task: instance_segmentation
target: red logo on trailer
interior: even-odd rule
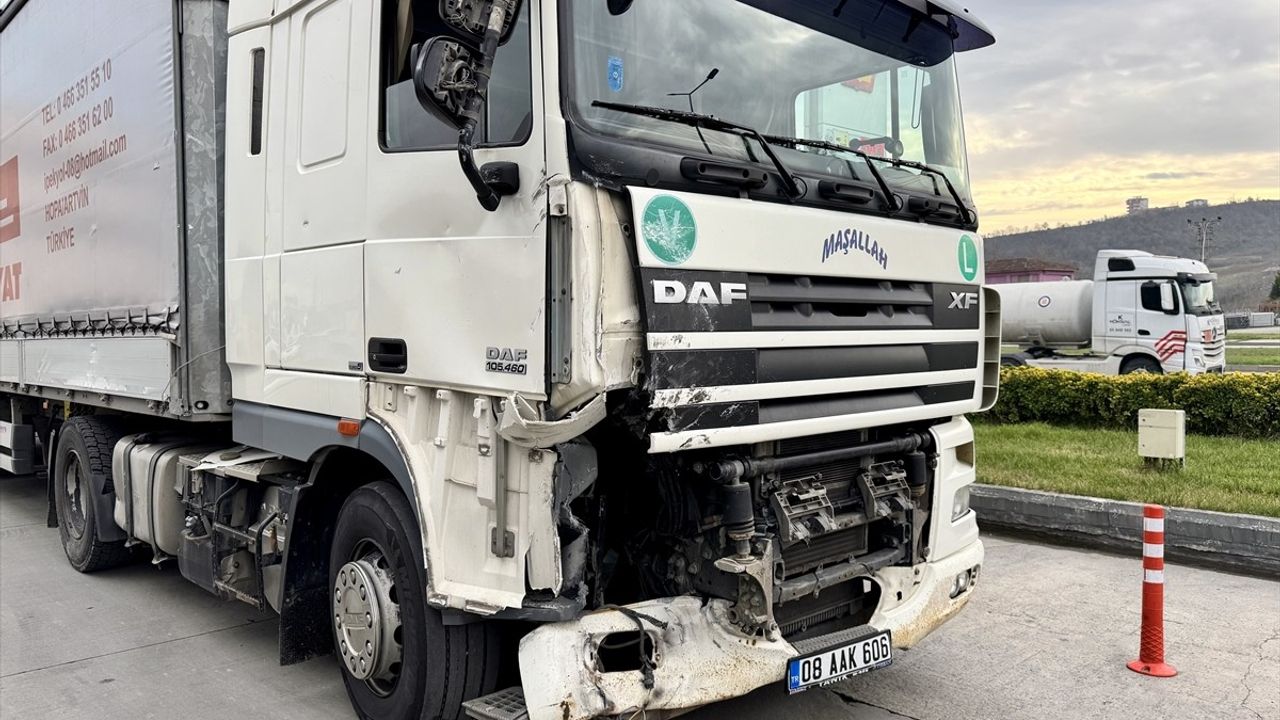
[[[0,243],[6,242],[20,236],[21,227],[19,193],[18,158],[15,156],[8,161],[0,165]]]
[[[1162,362],[1166,362],[1172,357],[1185,351],[1187,335],[1185,331],[1171,331],[1167,333],[1155,343],[1155,348],[1157,355]]]

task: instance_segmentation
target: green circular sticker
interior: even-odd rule
[[[650,251],[662,262],[671,265],[676,265],[684,262],[691,256],[696,245],[697,233],[696,223],[688,206],[677,198],[667,195],[661,195],[651,199],[646,205],[642,215],[642,235]]]
[[[978,273],[979,260],[976,244],[969,235],[965,235],[960,238],[957,251],[957,257],[960,273],[967,282],[975,279]]]

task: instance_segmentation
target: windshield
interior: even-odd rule
[[[1214,281],[1199,281],[1189,280],[1180,283],[1184,300],[1188,313],[1199,315],[1213,314],[1220,311],[1215,296]]]
[[[962,197],[970,198],[951,36],[943,26],[895,3],[871,2],[825,3],[817,13],[809,0],[775,5],[791,19],[753,8],[750,0],[638,0],[622,15],[612,15],[605,0],[571,0],[572,110],[592,130],[630,140],[755,162],[764,160],[753,142],[739,136],[591,106],[598,101],[691,110],[752,127],[764,134],[828,141],[876,156],[926,163],[946,173]],[[834,157],[824,150],[778,148],[778,154],[793,171],[815,171],[814,157],[824,156],[816,172],[868,180],[872,177],[861,159],[845,154]],[[935,180],[912,169],[880,165],[884,179],[901,190],[945,195]],[[818,17],[822,32],[803,23]],[[844,7],[833,20],[835,4]]]

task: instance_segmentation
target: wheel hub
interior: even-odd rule
[[[63,462],[65,466],[64,485],[66,497],[66,509],[68,532],[77,539],[83,536],[86,522],[82,504],[85,491],[79,458],[77,454],[72,451]]]
[[[345,668],[355,678],[367,682],[376,691],[385,694],[398,675],[402,652],[399,635],[401,624],[399,606],[395,601],[395,581],[386,568],[387,563],[379,551],[372,551],[358,559],[347,563],[338,570],[333,593],[333,614],[340,658]]]

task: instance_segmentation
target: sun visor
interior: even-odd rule
[[[955,52],[985,47],[994,43],[994,36],[965,6],[951,0],[789,0],[739,0],[747,4],[822,32],[854,42],[893,57],[899,57],[902,52],[921,59],[920,65],[932,65]],[[920,23],[926,17],[933,21]]]
[[[994,35],[982,21],[973,15],[967,7],[953,0],[935,0],[926,4],[928,13],[936,17],[940,14],[949,15],[953,20],[956,33],[954,48],[958,52],[982,48],[994,44],[995,40]],[[908,6],[916,4],[908,2]]]

